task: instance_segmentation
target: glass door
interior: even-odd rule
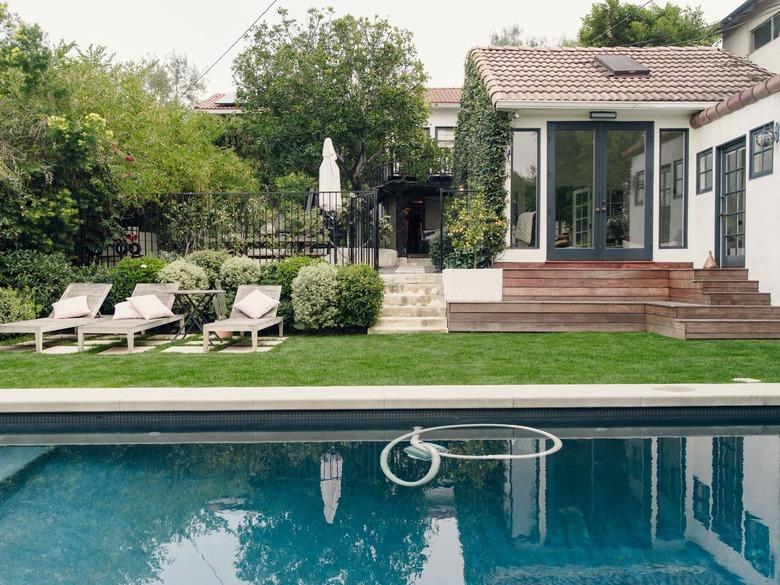
[[[548,159],[550,170],[548,185],[549,220],[548,225],[548,258],[562,260],[638,260],[652,258],[651,213],[652,125],[647,123],[550,123],[548,135]]]
[[[745,239],[746,235],[745,204],[746,156],[746,148],[744,139],[720,149],[720,167],[719,190],[719,241],[720,264],[724,267],[745,267]]]

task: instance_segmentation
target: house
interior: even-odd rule
[[[495,306],[459,304],[450,305],[450,330],[651,330],[680,337],[780,335],[780,313],[771,307],[749,309],[770,303],[770,293],[780,301],[780,263],[776,235],[780,226],[780,159],[778,146],[780,111],[780,76],[717,47],[557,48],[479,47],[468,54],[495,109],[511,119],[512,139],[507,148],[506,189],[509,246],[497,265],[504,269],[501,291],[485,293],[488,298],[502,300]],[[572,316],[569,328],[555,314],[582,310],[554,303],[596,301],[591,317]],[[709,273],[700,270],[711,251],[725,271]],[[537,323],[520,320],[517,312],[528,312]],[[708,309],[693,311],[687,304],[707,305]]]
[[[241,113],[240,107],[237,103],[235,92],[224,92],[214,94],[202,101],[197,103],[193,109],[202,113],[222,115],[231,114],[237,114]]]
[[[722,48],[727,51],[738,56],[746,58],[758,65],[774,72],[780,72],[780,2],[776,0],[747,0],[721,21]]]

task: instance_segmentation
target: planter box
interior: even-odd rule
[[[461,301],[502,301],[503,269],[446,269],[442,272],[445,302]]]

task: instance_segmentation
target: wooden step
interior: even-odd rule
[[[705,281],[722,280],[746,280],[748,277],[748,272],[746,269],[736,268],[727,268],[723,269],[717,269],[711,270],[697,269],[693,270],[693,275],[695,280]]]
[[[721,305],[771,305],[770,295],[768,293],[752,292],[712,292],[707,294],[710,300],[710,304]]]
[[[648,302],[645,313],[672,317],[683,320],[690,319],[780,319],[780,307],[751,305],[744,306],[734,305],[709,305],[669,306],[655,305]]]
[[[558,278],[554,277],[544,278],[531,278],[513,276],[504,276],[503,283],[504,288],[521,287],[566,288],[591,287],[591,288],[619,286],[625,288],[668,288],[670,284],[669,278],[624,278],[620,279],[612,278],[598,278],[586,276],[581,278]]]
[[[547,262],[496,262],[493,267],[498,268],[548,268],[559,269],[563,268],[584,269],[634,269],[638,270],[645,269],[692,269],[694,264],[687,262],[663,262],[641,261],[630,262],[608,261],[551,261]]]
[[[701,290],[706,293],[713,292],[723,292],[738,291],[757,292],[759,289],[759,285],[758,281],[744,280],[704,280],[697,283],[701,286]]]
[[[680,321],[685,325],[686,338],[694,339],[713,338],[780,338],[780,319],[685,319]]]
[[[621,270],[615,269],[611,270],[583,268],[507,268],[503,270],[503,279],[607,279],[612,280],[635,279],[649,279],[668,278],[670,271],[666,269],[625,269]]]

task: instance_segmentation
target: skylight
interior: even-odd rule
[[[649,75],[650,69],[640,64],[632,58],[626,55],[616,54],[604,54],[595,56],[596,62],[608,70],[611,76],[630,76]]]

